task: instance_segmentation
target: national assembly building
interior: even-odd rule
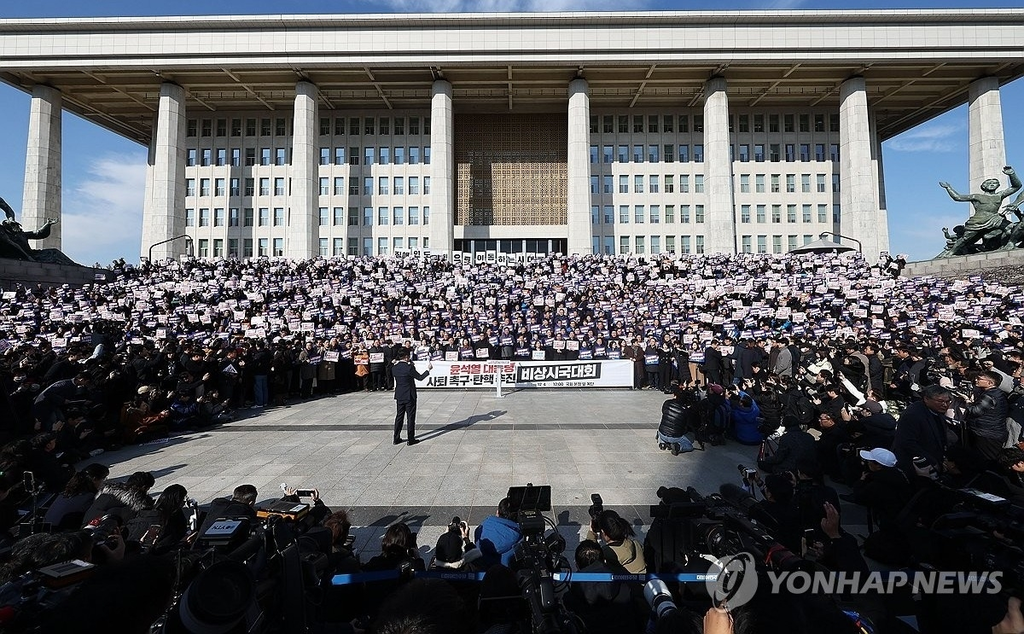
[[[632,13],[292,15],[0,20],[0,79],[32,95],[22,222],[30,230],[61,213],[61,114],[65,109],[149,148],[141,257],[290,257],[482,253],[527,257],[531,254],[784,253],[829,233],[842,243],[852,239],[870,260],[889,248],[881,143],[965,102],[969,108],[969,183],[973,192],[986,177],[1002,177],[1005,154],[999,87],[1024,74],[1024,9],[954,10],[636,12]],[[60,247],[59,223],[40,247]]]

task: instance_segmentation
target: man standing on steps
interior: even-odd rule
[[[408,426],[408,445],[412,446],[419,442],[415,437],[416,402],[417,398],[415,381],[425,379],[432,368],[432,363],[428,363],[427,371],[421,373],[417,371],[410,359],[410,352],[408,348],[403,348],[399,353],[392,370],[392,374],[395,382],[394,394],[397,410],[394,429],[393,443],[396,445],[402,442],[401,433],[404,421],[407,416]]]

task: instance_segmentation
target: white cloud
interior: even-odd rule
[[[87,180],[71,184],[64,190],[62,198],[62,242],[64,252],[74,260],[84,265],[91,265],[96,262],[105,265],[122,256],[129,261],[137,261],[137,250],[140,243],[146,168],[145,153],[137,155],[109,155],[98,158],[87,169]]]
[[[893,150],[901,152],[960,152],[964,151],[963,126],[951,124],[935,124],[917,127],[888,141],[887,146]]]

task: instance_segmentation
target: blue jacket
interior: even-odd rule
[[[733,431],[738,441],[744,444],[754,445],[762,443],[763,437],[758,429],[758,420],[760,413],[758,406],[755,402],[751,407],[746,408],[741,405],[732,405],[731,415],[733,426]]]
[[[481,553],[480,563],[483,569],[499,563],[506,566],[510,565],[514,554],[515,546],[523,539],[517,522],[495,516],[489,516],[478,526],[475,532],[475,542]]]

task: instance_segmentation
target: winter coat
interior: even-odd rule
[[[515,547],[523,538],[518,523],[507,519],[495,516],[489,516],[478,526],[475,532],[475,542],[482,554],[479,564],[483,570],[500,563],[505,566],[509,566],[513,558]]]
[[[146,492],[133,487],[129,487],[122,483],[107,483],[102,489],[84,515],[82,524],[86,524],[107,514],[113,513],[118,515],[126,522],[136,516],[139,512],[153,507],[154,501]]]
[[[967,425],[971,432],[980,437],[1006,442],[1007,437],[1007,430],[1006,421],[1008,414],[1008,402],[1005,394],[997,387],[993,387],[978,394],[974,403],[966,408]]]

